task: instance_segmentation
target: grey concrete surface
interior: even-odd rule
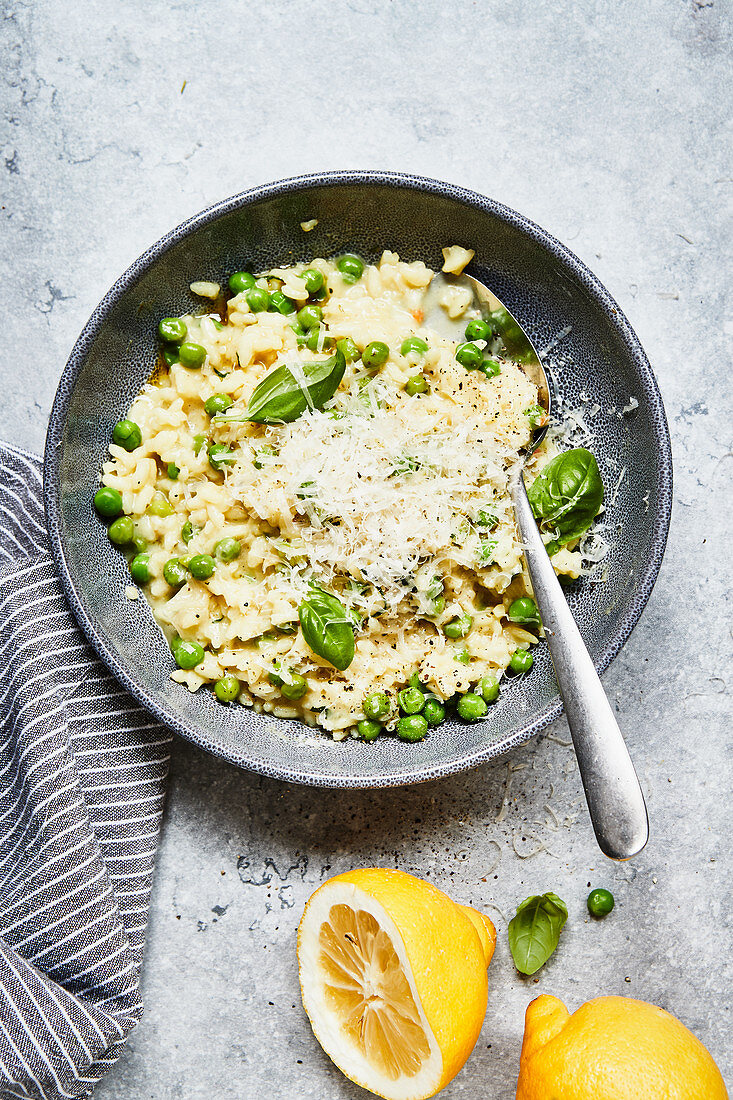
[[[57,379],[77,332],[109,285],[144,248],[173,225],[207,204],[252,184],[319,168],[378,167],[427,174],[473,187],[527,214],[575,250],[617,297],[643,341],[660,380],[672,429],[676,466],[676,505],[666,562],[642,621],[605,678],[648,796],[652,833],[648,849],[628,866],[611,866],[594,846],[564,722],[510,758],[445,781],[393,791],[351,793],[302,789],[245,774],[177,741],[153,902],[144,977],[147,1012],[117,1067],[97,1089],[98,1100],[209,1100],[363,1096],[328,1062],[310,1033],[299,999],[293,937],[306,898],[325,876],[358,864],[384,864],[423,875],[494,916],[500,933],[487,1016],[475,1053],[444,1096],[506,1100],[514,1096],[524,1008],[542,990],[561,995],[572,1009],[598,993],[623,993],[656,1002],[682,1017],[730,1073],[729,757],[730,563],[727,486],[731,471],[729,360],[725,359],[724,281],[731,173],[725,124],[730,83],[730,6],[720,0],[567,1],[270,0],[261,4],[86,0],[4,0],[0,28],[2,93],[1,434],[39,451]],[[571,913],[559,950],[534,981],[516,976],[506,942],[506,922],[524,895],[550,889],[565,897]],[[603,923],[589,923],[583,905],[590,884],[611,886],[618,901]]]

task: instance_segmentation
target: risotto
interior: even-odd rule
[[[443,720],[450,700],[465,721],[481,718],[499,694],[503,677],[528,671],[541,626],[525,570],[508,489],[508,472],[544,417],[535,387],[501,343],[502,316],[482,316],[463,287],[446,286],[440,308],[465,323],[465,341],[456,344],[425,323],[426,295],[435,275],[422,261],[408,263],[386,251],[378,264],[366,266],[356,255],[231,276],[227,300],[216,283],[193,283],[192,291],[211,300],[211,312],[160,321],[161,363],[115,431],[95,503],[113,541],[129,553],[132,579],[141,587],[171,645],[174,679],[193,692],[208,685],[221,703],[239,702],[276,715],[320,726],[338,740],[350,734],[369,741],[385,731],[414,742]],[[570,579],[579,576],[578,523],[567,525],[568,512],[534,510],[543,516],[556,570]],[[527,479],[548,492],[548,477],[562,456],[546,443],[531,460]],[[589,499],[587,477],[581,486],[588,523],[599,507],[597,466]],[[459,272],[473,254],[457,247],[445,250],[445,271]]]

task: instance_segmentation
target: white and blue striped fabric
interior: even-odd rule
[[[142,1012],[140,972],[155,853],[160,829],[171,735],[133,702],[96,658],[69,611],[48,550],[42,502],[41,462],[15,448],[0,446],[0,1096],[52,1099],[90,1096],[95,1083],[112,1067]]]

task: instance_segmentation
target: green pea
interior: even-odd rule
[[[231,674],[227,674],[217,681],[214,686],[214,692],[218,700],[223,703],[228,703],[236,700],[240,691],[240,683],[236,676]]]
[[[142,553],[146,551],[148,546],[147,540],[144,539],[140,534],[135,531],[131,540],[130,544],[134,549],[136,553]]]
[[[423,714],[412,714],[400,718],[397,725],[397,734],[400,739],[410,742],[415,742],[420,740],[425,737],[428,727],[428,723]]]
[[[284,316],[288,316],[295,313],[296,307],[292,300],[285,295],[281,290],[276,290],[270,295],[269,310],[277,312]]]
[[[108,534],[111,541],[116,545],[122,546],[130,543],[134,534],[134,527],[132,519],[128,516],[122,516],[113,521],[108,530]]]
[[[204,408],[207,414],[212,417],[224,412],[232,405],[232,398],[225,394],[216,394],[209,397],[204,404]]]
[[[138,584],[148,584],[151,578],[150,565],[150,557],[148,553],[138,553],[132,560],[130,564],[130,572],[133,580]]]
[[[461,718],[467,721],[475,721],[485,716],[488,709],[486,703],[480,695],[470,692],[460,697],[457,704],[457,712]]]
[[[225,537],[217,542],[214,547],[214,553],[216,557],[223,561],[231,561],[237,558],[241,552],[241,543],[236,539],[232,537]]]
[[[345,337],[337,340],[337,347],[342,353],[347,363],[352,362],[358,359],[360,355],[359,349],[355,342],[349,337]]]
[[[263,312],[268,310],[270,299],[270,295],[266,289],[257,286],[253,286],[245,292],[245,298],[252,312]]]
[[[236,462],[236,457],[233,451],[225,444],[211,444],[208,448],[208,457],[210,466],[217,471],[221,471],[224,466],[230,465]]]
[[[301,675],[297,673],[291,673],[290,678],[290,683],[283,681],[280,690],[282,695],[291,700],[298,700],[304,695],[308,687],[306,679]]]
[[[428,345],[425,340],[416,335],[412,335],[405,338],[399,350],[404,357],[412,353],[423,355],[428,351]]]
[[[112,434],[113,442],[122,447],[127,451],[131,452],[141,445],[142,439],[141,431],[138,425],[134,422],[125,418],[115,424]]]
[[[389,713],[390,705],[388,697],[384,692],[375,692],[365,697],[362,706],[363,712],[368,719],[374,720],[383,718]]]
[[[356,281],[361,278],[364,270],[364,263],[359,257],[353,254],[345,254],[337,260],[337,268],[348,281]]]
[[[298,322],[302,329],[307,331],[315,327],[319,326],[323,318],[323,310],[319,306],[310,304],[304,306],[298,311],[297,318]]]
[[[97,490],[94,496],[94,505],[98,513],[103,517],[107,519],[111,519],[121,514],[123,506],[121,493],[116,489],[106,486]]]
[[[304,342],[305,346],[310,350],[316,352],[324,350],[330,350],[334,347],[334,342],[333,338],[324,334],[322,337],[322,331],[320,327],[311,328]]]
[[[162,353],[163,359],[167,367],[170,367],[179,362],[179,357],[177,347],[176,349],[170,348],[163,348]]]
[[[467,341],[481,340],[486,341],[490,340],[493,335],[491,325],[486,321],[482,319],[475,319],[469,322],[465,330],[465,337]]]
[[[476,344],[470,342],[460,344],[457,349],[455,355],[456,360],[467,370],[478,369],[481,365],[483,358],[483,354]]]
[[[191,342],[185,342],[180,345],[179,352],[179,357],[181,364],[189,369],[199,369],[203,364],[206,358],[206,350],[202,345]]]
[[[231,291],[236,295],[246,291],[254,287],[256,281],[254,276],[247,272],[240,271],[234,273],[229,277],[228,284]]]
[[[425,691],[421,683],[420,678],[419,672],[416,670],[411,673],[411,674],[408,680],[408,684],[410,687],[418,689],[423,692]]]
[[[173,557],[166,562],[163,571],[164,580],[172,587],[180,587],[187,581],[187,571],[179,558]]]
[[[191,540],[198,529],[194,527],[190,520],[186,520],[182,526],[181,531],[181,540],[187,545]]]
[[[180,469],[175,463],[171,462],[167,464],[167,475],[170,480],[177,480],[180,473]]]
[[[198,554],[191,557],[188,563],[187,567],[192,576],[200,580],[205,580],[211,577],[215,569],[215,562],[213,556],[206,554]]]
[[[403,713],[409,715],[414,715],[423,710],[425,703],[425,696],[419,688],[409,687],[402,690],[398,693],[398,704]]]
[[[187,326],[181,319],[173,317],[169,317],[161,320],[158,326],[158,333],[161,339],[169,343],[178,344],[185,340],[187,333]]]
[[[443,614],[446,604],[445,598],[443,596],[439,596],[432,601],[430,613],[432,617],[438,617]]]
[[[381,724],[377,721],[366,719],[362,719],[357,724],[357,732],[360,738],[365,741],[372,741],[376,739],[381,732],[382,728]]]
[[[451,620],[442,627],[445,636],[452,639],[459,639],[464,637],[470,632],[473,622],[471,616],[463,612],[458,616]]]
[[[479,689],[482,697],[486,703],[494,702],[498,698],[500,690],[500,686],[498,678],[493,674],[487,674],[480,680]]]
[[[204,655],[204,649],[198,642],[179,639],[174,645],[173,652],[174,659],[179,668],[187,670],[193,669],[203,661]]]
[[[325,281],[323,275],[320,271],[313,269],[306,269],[301,276],[310,295],[318,294],[323,289]]]
[[[455,660],[459,663],[465,664],[469,664],[471,659],[468,650],[465,648],[456,653]]]
[[[404,389],[408,396],[412,396],[429,392],[429,386],[426,379],[423,375],[416,375],[408,379]]]
[[[501,372],[500,364],[494,360],[488,358],[483,360],[479,368],[485,376],[489,378],[498,376]]]
[[[194,453],[197,455],[207,443],[207,437],[202,434],[198,434],[194,436],[192,441],[193,445]]]
[[[508,668],[511,672],[516,674],[529,672],[533,665],[533,655],[526,649],[517,649],[511,657]]]
[[[539,626],[540,620],[539,613],[535,601],[527,596],[514,600],[511,604],[508,611],[509,621],[533,627]]]
[[[389,346],[380,341],[371,341],[365,348],[362,354],[362,364],[369,369],[379,368],[387,361],[389,354]]]
[[[427,699],[422,713],[429,725],[440,725],[445,719],[445,707],[438,701],[434,699]]]
[[[587,907],[589,912],[593,917],[598,918],[606,916],[613,910],[615,903],[614,897],[609,890],[602,888],[596,888],[589,893],[587,900]]]
[[[167,498],[161,491],[155,492],[151,501],[146,510],[147,514],[158,517],[166,517],[172,515],[174,510]]]

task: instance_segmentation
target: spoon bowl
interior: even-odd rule
[[[471,293],[474,304],[484,316],[491,316],[495,331],[494,337],[486,349],[491,354],[496,354],[511,359],[520,364],[524,372],[537,389],[538,403],[548,416],[534,434],[530,453],[537,448],[545,437],[552,412],[552,397],[549,380],[536,349],[524,330],[511,313],[496,295],[478,279],[465,273],[453,275],[440,272],[434,277],[426,295],[425,317],[429,326],[448,339],[463,341],[464,318],[452,319],[441,304],[441,299],[447,288],[454,287],[466,289]]]

